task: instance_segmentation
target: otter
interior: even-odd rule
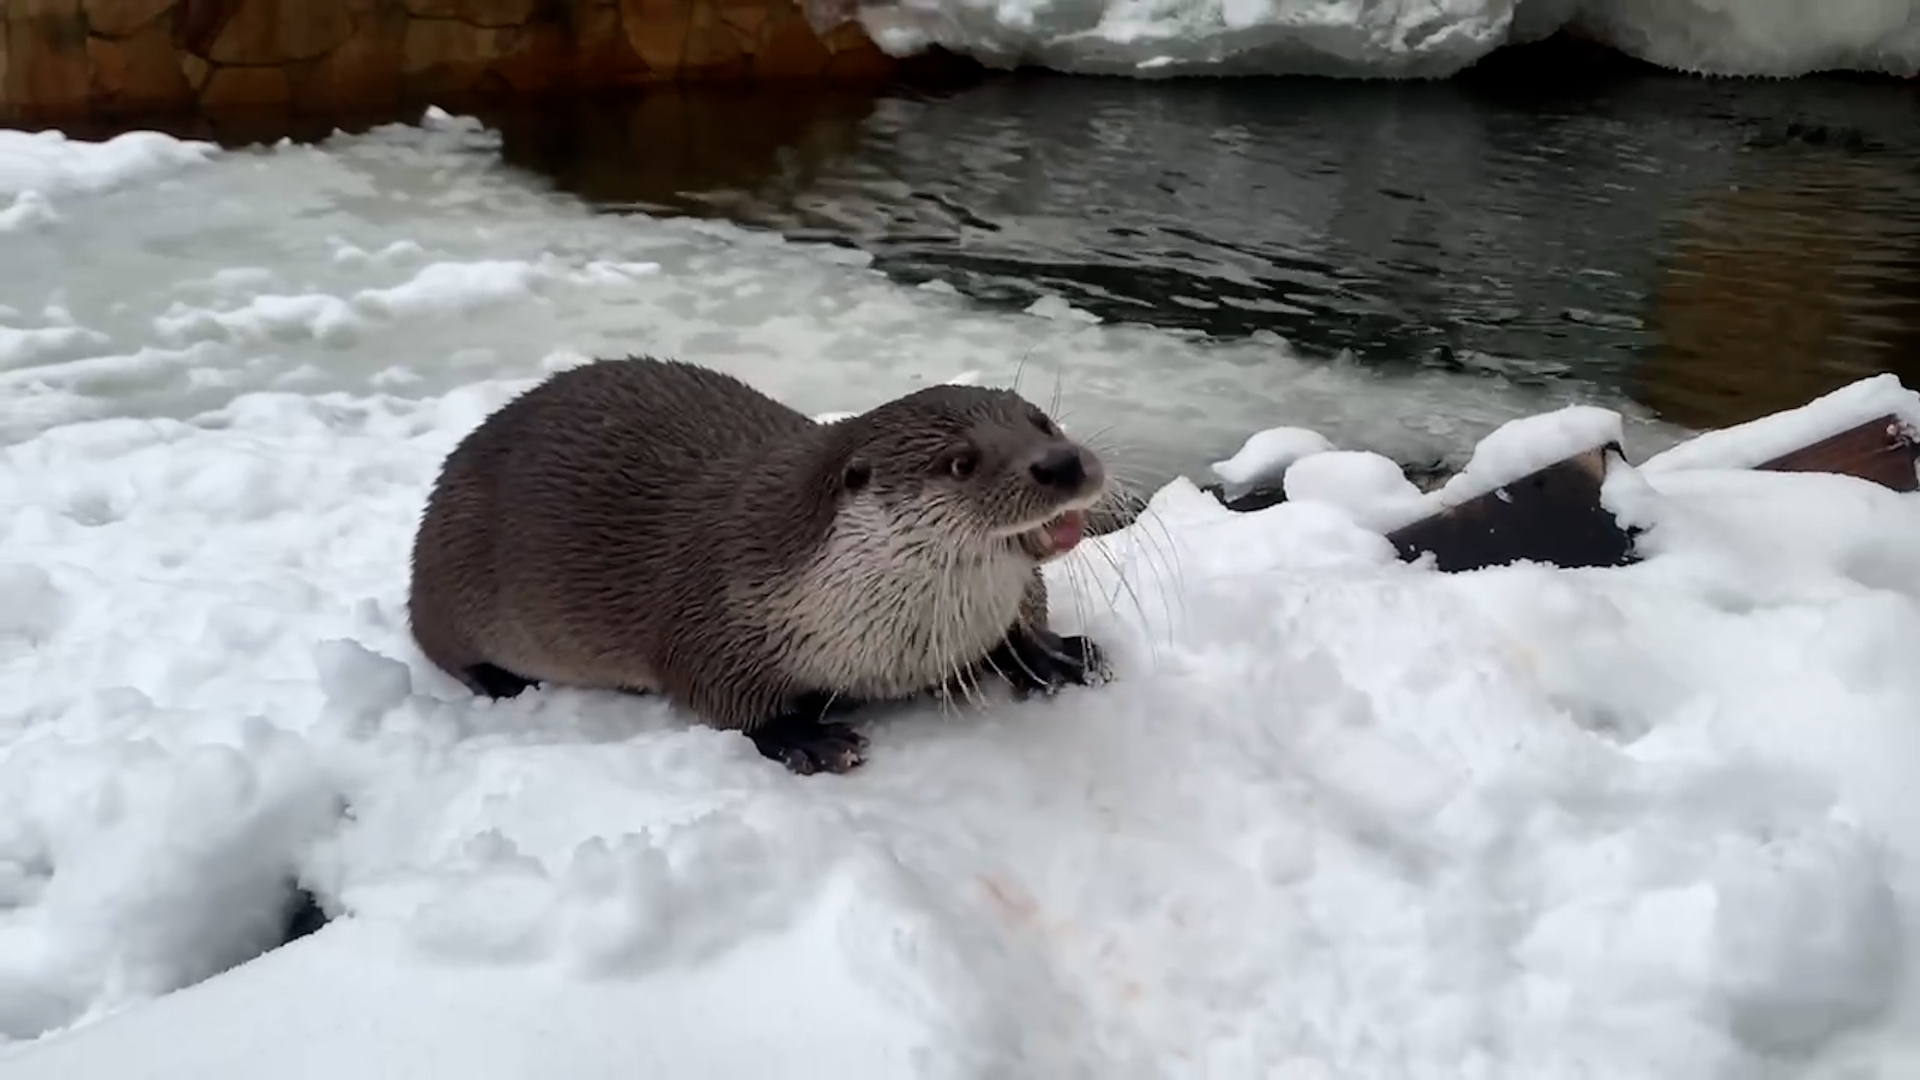
[[[832,423],[819,423],[729,375],[682,361],[632,356],[598,360],[553,374],[491,414],[450,452],[429,495],[412,550],[408,622],[425,657],[477,694],[500,700],[545,683],[662,695],[709,726],[745,733],[763,755],[798,773],[847,771],[863,762],[868,740],[843,718],[850,709],[997,675],[1020,696],[1091,683],[1109,670],[1095,642],[1052,633],[1041,565],[1078,545],[1107,484],[1099,456],[1065,436],[1050,416],[1011,390],[955,385],[930,386]]]

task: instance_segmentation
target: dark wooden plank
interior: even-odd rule
[[[1281,504],[1287,500],[1282,486],[1257,486],[1234,498],[1227,498],[1223,484],[1207,484],[1201,489],[1213,496],[1227,508],[1237,512],[1253,512]]]
[[[1839,473],[1871,481],[1900,492],[1920,491],[1920,441],[1897,416],[1885,415],[1805,447],[1787,453],[1757,466],[1761,470]]]
[[[1484,568],[1528,560],[1568,567],[1620,566],[1633,562],[1634,531],[1625,528],[1601,505],[1600,494],[1610,460],[1625,461],[1618,444],[1608,443],[1547,466],[1506,486],[1410,524],[1387,535],[1403,559],[1411,561],[1431,552],[1438,570],[1451,572]]]

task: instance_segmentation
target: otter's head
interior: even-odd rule
[[[1100,500],[1105,484],[1104,466],[1094,453],[1064,435],[1048,415],[1016,393],[1004,389],[943,385],[916,391],[835,425],[842,433],[836,481],[843,499],[879,501],[896,520],[924,525],[943,538],[1022,552],[1039,562],[1075,547],[1085,534],[1086,510]]]

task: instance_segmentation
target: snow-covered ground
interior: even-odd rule
[[[902,56],[936,44],[995,65],[1033,64],[1063,71],[1155,77],[1195,74],[1312,74],[1387,77],[1446,77],[1501,47],[1541,39],[1564,27],[1632,56],[1677,70],[1720,75],[1795,76],[1829,69],[1910,75],[1920,73],[1920,6],[1909,0],[1304,0],[811,0],[823,23],[850,9],[883,49]]]
[[[1405,429],[1398,407],[1515,416],[1550,403],[1293,365],[1277,345],[1207,349],[1185,337],[968,309],[957,297],[900,288],[842,256],[713,225],[595,217],[500,171],[483,132],[440,116],[320,148],[217,154],[146,139],[103,149],[0,141],[0,177],[34,176],[35,206],[0,242],[0,1080],[602,1076],[1557,1078],[1901,1077],[1920,1070],[1920,498],[1837,477],[1727,470],[1779,440],[1766,429],[1621,472],[1609,504],[1648,528],[1645,563],[1593,572],[1529,566],[1444,576],[1396,558],[1348,492],[1380,492],[1377,462],[1351,452]],[[874,731],[870,763],[850,776],[797,777],[654,702],[564,690],[475,702],[417,654],[404,627],[406,551],[442,454],[546,364],[613,347],[706,359],[812,409],[858,408],[911,382],[1066,367],[1067,397],[1165,435],[1182,421],[1298,432],[1266,441],[1294,457],[1296,501],[1255,514],[1229,514],[1187,480],[1163,486],[1140,524],[1088,544],[1055,570],[1063,628],[1092,632],[1115,656],[1111,684],[1018,704],[896,709]],[[1584,407],[1503,428],[1462,481],[1470,489],[1617,427]],[[342,917],[308,938],[235,968],[266,945],[296,878]],[[1920,419],[1920,399],[1890,378],[1836,399]],[[1270,398],[1221,373],[1265,350]],[[28,173],[23,154],[93,161]]]

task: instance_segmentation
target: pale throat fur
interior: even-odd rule
[[[872,490],[855,493],[839,507],[825,539],[799,571],[757,599],[757,611],[777,622],[778,662],[787,676],[802,686],[831,686],[853,695],[875,699],[901,699],[957,677],[1001,641],[1017,617],[1036,563],[1012,542],[985,534],[977,513],[956,493],[934,496],[925,488],[910,498],[892,500]]]

